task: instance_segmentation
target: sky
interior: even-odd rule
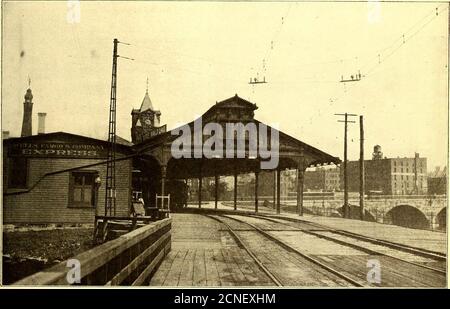
[[[386,157],[413,157],[415,151],[428,158],[428,169],[447,164],[448,119],[448,5],[440,3],[382,3],[242,2],[81,2],[79,20],[72,18],[73,6],[66,1],[38,2],[13,2],[3,1],[2,64],[2,130],[9,130],[11,136],[20,136],[24,97],[30,76],[33,95],[33,134],[37,133],[37,112],[47,112],[46,132],[62,131],[99,138],[107,138],[112,56],[112,40],[116,38],[131,45],[118,44],[119,54],[136,60],[119,59],[117,85],[117,134],[130,140],[131,109],[140,107],[149,80],[149,94],[155,108],[162,112],[161,122],[170,128],[194,120],[216,102],[237,95],[258,105],[254,118],[269,124],[277,124],[280,130],[332,155],[343,158],[343,140],[344,126],[334,114],[346,112],[364,116],[365,142],[365,157],[370,160],[374,145],[380,144]],[[356,123],[349,124],[349,160],[359,158],[359,125],[357,117],[353,117]],[[340,83],[341,77],[348,78],[359,71],[363,77],[359,82]],[[249,78],[266,78],[267,84],[249,85]]]

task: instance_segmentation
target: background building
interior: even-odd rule
[[[319,191],[336,191],[340,190],[340,169],[338,168],[326,169],[320,167],[310,171],[306,170],[305,175],[304,190]]]
[[[417,152],[413,158],[383,158],[380,145],[376,145],[374,148],[373,160],[364,160],[365,168],[365,187],[366,193],[375,192],[385,195],[424,195],[428,194],[427,175],[427,159],[420,157]],[[349,192],[359,192],[359,161],[350,161],[347,163],[348,183]],[[343,165],[341,165],[340,176],[340,184],[342,190],[344,186],[343,175]]]

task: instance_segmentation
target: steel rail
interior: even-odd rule
[[[338,244],[346,246],[352,248],[356,250],[362,251],[372,255],[378,255],[385,256],[391,258],[419,267],[434,271],[444,275],[446,275],[446,271],[441,269],[422,264],[406,260],[389,254],[383,253],[370,249],[361,246],[328,236],[320,234],[314,231],[305,230],[293,227],[296,231],[300,231],[307,234],[315,236],[319,238],[334,242]],[[283,224],[271,218],[254,215],[250,216],[256,218],[263,220],[266,220],[274,223]],[[334,230],[326,230],[324,231],[334,232]],[[346,235],[340,235],[342,236],[353,237]],[[384,244],[376,244],[382,246]]]
[[[327,271],[332,273],[338,277],[348,282],[357,287],[364,287],[364,285],[339,271],[323,263],[317,259],[294,248],[282,240],[268,233],[256,226],[250,223],[231,217],[227,215],[220,215],[220,216],[246,224],[253,228],[262,235],[278,244],[288,250],[295,253],[305,259],[313,263],[314,264],[319,266]]]
[[[231,227],[229,224],[220,219],[210,215],[204,215],[206,216],[217,221],[226,226],[228,230],[238,243],[239,245],[243,247],[256,263],[261,270],[274,282],[277,286],[282,287],[283,285],[279,279],[267,269],[267,268],[248,247],[237,234]]]

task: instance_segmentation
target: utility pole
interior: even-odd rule
[[[364,133],[363,122],[363,118],[362,114],[359,118],[360,122],[360,219],[364,221],[364,203],[365,183],[365,176],[364,155]]]
[[[135,59],[119,56],[117,52],[118,43],[130,45],[126,43],[120,42],[115,38],[113,41],[113,55],[112,74],[111,87],[110,100],[109,121],[108,140],[109,148],[108,146],[107,165],[106,187],[105,194],[105,216],[116,216],[116,181],[115,177],[116,145],[116,100],[117,78],[117,58],[121,57],[129,60],[133,60]]]
[[[343,211],[343,215],[344,219],[349,217],[349,213],[348,192],[348,183],[347,162],[347,131],[348,123],[355,123],[355,121],[348,120],[349,115],[350,116],[358,116],[355,114],[343,113],[345,114],[334,114],[337,116],[344,116],[344,120],[338,120],[338,122],[343,122],[345,123],[344,128],[344,160],[343,164],[344,170],[344,200]]]
[[[111,216],[115,215],[116,198],[115,177],[115,166],[116,144],[116,98],[117,76],[117,50],[118,40],[114,38],[113,43],[113,56],[112,75],[111,88],[110,101],[109,120],[108,143],[109,143],[107,159],[107,174],[106,179],[105,202],[105,216]]]

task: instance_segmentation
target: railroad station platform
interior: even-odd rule
[[[326,237],[331,235],[323,229],[315,227],[312,223],[333,229],[344,230],[361,235],[410,245],[416,247],[425,247],[439,251],[443,250],[439,245],[445,237],[444,233],[414,230],[382,224],[335,218],[306,216],[299,218],[305,221],[296,227],[286,222],[277,221],[277,217],[299,219],[295,214],[276,215],[272,213],[260,212],[271,217],[266,219],[242,215],[255,213],[247,211],[232,212],[225,206],[217,212],[212,211],[206,204],[200,209],[188,206],[185,213],[172,213],[172,241],[171,250],[151,278],[149,286],[274,286],[333,287],[356,286],[414,287],[423,286],[445,286],[445,261],[438,263],[429,258],[385,248],[367,243],[350,240],[350,245],[343,244],[345,237],[337,241]],[[383,265],[383,281],[381,285],[367,282],[367,261],[378,258]],[[243,220],[256,224],[266,232],[282,241],[274,241],[261,233],[257,233],[250,224],[238,221]],[[312,235],[325,232],[325,238]],[[418,241],[412,242],[413,237],[417,237]],[[286,250],[286,245],[292,248]]]
[[[277,215],[272,209],[260,206],[258,214],[284,217],[292,219],[296,219],[303,220],[322,225],[330,228],[342,230],[378,239],[397,243],[403,245],[410,246],[442,253],[447,254],[447,240],[446,233],[442,232],[416,229],[409,228],[375,222],[362,221],[353,219],[346,219],[333,217],[317,216],[307,214],[301,215],[290,213],[282,213]],[[237,212],[254,214],[254,208],[246,205],[241,205],[237,204]],[[219,203],[218,208],[219,211],[229,211],[234,209],[229,203]],[[214,202],[202,204],[202,210],[214,209]],[[188,209],[198,209],[198,205],[189,205]]]
[[[151,279],[150,286],[258,286],[271,285],[272,283],[268,277],[258,269],[258,267],[244,249],[237,246],[230,234],[222,228],[221,224],[205,216],[193,214],[172,214],[172,243],[170,252]]]

